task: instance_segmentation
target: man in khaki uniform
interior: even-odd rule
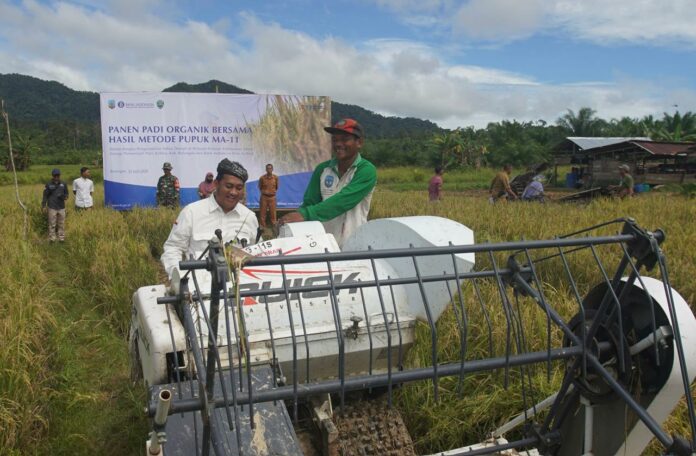
[[[259,224],[262,229],[266,227],[267,212],[270,213],[270,217],[272,226],[275,226],[277,222],[276,209],[276,196],[279,186],[279,177],[273,174],[273,164],[266,164],[266,173],[259,178],[260,199],[259,220]]]

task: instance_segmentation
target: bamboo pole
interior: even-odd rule
[[[16,198],[19,205],[22,208],[24,217],[23,232],[23,237],[25,241],[27,239],[28,225],[28,211],[26,206],[21,200],[19,193],[18,182],[14,160],[9,121],[9,116],[4,107],[4,100],[0,99],[0,110],[5,121],[7,132],[10,162],[11,164],[14,180]]]

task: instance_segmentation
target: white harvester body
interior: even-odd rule
[[[134,361],[151,390],[150,415],[162,391],[174,398],[175,411],[201,410],[190,421],[224,433],[231,451],[224,452],[221,434],[202,439],[217,444],[218,454],[241,454],[249,441],[278,442],[277,454],[301,454],[282,400],[294,402],[295,420],[300,397],[312,405],[328,448],[338,433],[331,422],[331,395],[338,395],[343,405],[345,392],[387,386],[390,398],[393,385],[429,379],[437,401],[440,378],[458,376],[461,388],[467,374],[492,370],[502,371],[507,381],[509,370],[519,368],[524,380],[527,365],[545,363],[551,376],[552,360],[565,360],[565,378],[559,391],[493,432],[491,441],[476,447],[464,447],[439,454],[464,454],[490,446],[501,454],[515,447],[561,456],[639,454],[655,436],[669,453],[689,455],[695,443],[667,435],[660,428],[696,376],[696,321],[688,303],[669,286],[664,259],[658,246],[665,234],[645,231],[626,218],[621,235],[588,237],[576,235],[548,240],[475,245],[473,231],[460,223],[437,217],[423,216],[373,220],[361,226],[344,244],[342,251],[318,221],[283,225],[278,238],[248,246],[223,259],[222,248],[213,240],[208,260],[189,263],[173,273],[171,284],[140,287],[133,295],[131,341]],[[450,304],[460,332],[459,360],[438,361],[437,321]],[[581,299],[567,255],[588,249],[595,257],[600,282]],[[468,312],[481,311],[489,332],[489,358],[475,360],[467,350]],[[409,367],[403,361],[415,340],[418,321],[430,326],[432,366]],[[560,314],[544,293],[556,294],[558,276],[571,285],[579,312],[571,318]],[[521,318],[525,306],[539,307],[547,326],[546,334],[524,335]],[[595,249],[605,245],[623,248],[613,280],[609,278]],[[244,401],[265,411],[274,425],[255,427],[253,407],[240,427]],[[198,446],[198,437],[188,435],[191,425],[173,414],[180,444]],[[506,329],[498,332],[487,315],[497,304],[504,312]],[[504,435],[525,422],[526,438],[507,444]],[[546,350],[533,352],[526,347],[530,337],[549,338]],[[475,251],[487,255],[491,269],[474,271]],[[657,264],[665,282],[639,275],[641,266],[649,270]],[[495,296],[482,297],[478,284],[487,281],[499,291]],[[551,324],[562,332],[564,346],[552,348]],[[530,426],[533,416],[548,408],[543,428]],[[494,333],[505,340],[505,353],[493,353]],[[224,266],[230,279],[224,287],[208,271],[218,274]],[[474,299],[463,299],[464,281],[472,285]],[[512,252],[505,264],[497,265],[498,252]],[[558,272],[545,282],[538,272]],[[214,348],[208,338],[212,332],[217,334]],[[218,289],[225,289],[219,301],[214,297]],[[575,274],[587,280],[587,270]],[[209,313],[219,307],[217,320]]]
[[[339,365],[335,309],[340,312],[341,332],[350,331],[350,337],[344,337],[345,369],[347,374],[367,373],[369,365],[376,372],[386,369],[390,357],[394,366],[412,344],[416,319],[427,320],[422,299],[427,299],[433,320],[437,320],[452,298],[448,289],[441,283],[425,283],[422,290],[415,284],[376,287],[331,289],[241,299],[252,363],[269,363],[274,355],[288,379],[293,375],[293,353],[295,349],[297,374],[302,381],[336,376]],[[186,348],[185,332],[172,304],[157,304],[157,299],[167,295],[168,289],[163,285],[141,287],[133,295],[133,322],[144,379],[150,386],[171,381],[167,356],[173,357],[173,345],[180,351]],[[377,220],[364,225],[347,242],[343,251],[364,251],[370,248],[386,249],[406,246],[423,247],[474,244],[474,234],[470,229],[456,222],[435,217],[407,217]],[[333,262],[330,267],[325,263],[303,263],[290,265],[282,272],[279,266],[242,268],[239,275],[239,290],[283,289],[283,274],[288,287],[329,285],[329,274],[337,286],[375,280],[370,259]],[[333,236],[326,233],[319,222],[306,222],[283,226],[278,238],[246,247],[244,251],[253,257],[333,253],[340,251]],[[228,306],[218,320],[218,344],[222,366],[237,365],[238,318]],[[396,279],[402,276],[414,277],[416,266],[406,258],[374,259],[377,277]],[[453,274],[455,266],[449,255],[437,255],[419,260],[417,267],[425,274]],[[201,305],[190,307],[194,321],[201,323],[198,329],[202,347],[207,346],[209,329],[206,325]],[[474,264],[474,253],[454,255],[458,273],[469,272]],[[196,274],[200,290],[210,290],[210,273]],[[173,291],[177,292],[180,272],[176,271],[172,279]],[[185,355],[179,368],[188,367]],[[209,311],[209,302],[204,300],[205,313]],[[226,334],[232,334],[231,341],[226,340]],[[311,365],[307,370],[307,352]],[[288,306],[293,317],[291,326]],[[388,346],[393,348],[389,357]]]

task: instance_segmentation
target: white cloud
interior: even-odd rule
[[[538,83],[527,77],[509,72],[476,66],[465,66],[459,65],[448,68],[448,75],[454,78],[460,78],[469,83],[485,85],[538,85]]]
[[[614,83],[592,81],[566,85],[549,85],[526,75],[485,67],[451,63],[434,47],[407,40],[379,39],[357,44],[331,36],[318,38],[271,23],[263,22],[248,13],[210,25],[202,22],[170,20],[150,12],[148,4],[135,14],[120,15],[110,10],[64,3],[46,5],[29,1],[17,7],[0,2],[0,59],[3,73],[16,72],[61,82],[75,89],[102,91],[158,91],[180,81],[194,83],[217,79],[257,92],[329,95],[336,101],[358,105],[381,113],[429,119],[449,128],[472,125],[484,126],[489,122],[505,119],[553,121],[567,110],[589,105],[605,118],[631,115],[660,114],[675,102],[686,107],[696,99],[695,91],[681,88],[687,84],[674,84],[673,92],[656,84],[620,78]],[[392,0],[391,5],[407,8],[411,2]],[[434,1],[429,11],[452,6]],[[238,35],[225,35],[230,29]]]
[[[448,5],[452,1],[444,0],[374,0],[375,3],[380,6],[396,12],[427,12],[436,11]]]
[[[581,0],[469,0],[463,1],[371,0],[376,4],[393,12],[405,23],[416,27],[448,29],[461,36],[465,36],[474,41],[505,42],[530,36],[542,32],[553,32],[567,37],[605,44],[613,42],[628,42],[667,46],[696,45],[696,6],[692,0]]]
[[[556,0],[553,9],[553,25],[560,25],[566,27],[571,35],[595,42],[606,43],[606,41],[625,41],[655,44],[673,44],[688,43],[692,46],[696,45],[696,6],[692,0],[665,0],[661,1],[645,0],[624,0],[620,1],[586,0],[581,2],[573,0]]]
[[[535,32],[543,25],[544,11],[544,0],[529,0],[525,1],[513,0],[471,0],[459,8],[452,19],[452,25],[455,33],[460,33],[476,39],[503,41],[529,36]]]

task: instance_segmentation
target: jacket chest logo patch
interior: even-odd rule
[[[325,177],[324,184],[326,187],[332,187],[332,186],[334,182],[334,176],[330,175],[328,175]]]

